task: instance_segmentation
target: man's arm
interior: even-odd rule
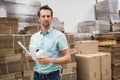
[[[41,58],[37,58],[38,62],[40,62],[42,64],[46,64],[50,63],[57,64],[63,64],[71,62],[71,56],[69,52],[69,49],[67,49],[60,52],[64,55],[62,57],[56,58],[50,58],[46,55],[45,57]]]
[[[69,52],[69,49],[67,49],[60,52],[64,55],[63,56],[59,58],[55,58],[51,59],[51,61],[49,62],[56,64],[63,64],[71,62],[71,56]]]

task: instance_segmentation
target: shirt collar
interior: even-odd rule
[[[42,32],[40,29],[40,34],[47,34],[52,32],[53,30],[53,28],[51,26],[46,33],[42,33]]]

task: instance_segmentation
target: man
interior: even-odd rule
[[[35,45],[39,50],[43,50],[46,54],[44,57],[40,58],[41,57],[37,58],[36,59],[36,64],[34,68],[34,80],[60,80],[60,75],[59,70],[63,69],[62,68],[61,64],[63,64],[67,63],[71,61],[71,57],[69,53],[67,40],[66,39],[65,35],[61,32],[52,28],[50,25],[53,17],[53,12],[51,8],[49,6],[45,5],[46,6],[43,6],[39,9],[38,14],[39,20],[41,25],[40,30],[40,31],[32,35],[30,42],[30,45]],[[32,60],[31,55],[27,54],[26,57],[28,60]]]

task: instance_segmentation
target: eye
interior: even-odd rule
[[[46,18],[44,17],[50,18],[50,15],[45,15],[47,16],[42,16],[42,18]]]
[[[48,18],[50,18],[49,14],[47,17]]]
[[[42,16],[42,18],[45,18],[45,16]]]

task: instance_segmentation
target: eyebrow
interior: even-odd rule
[[[44,15],[41,17],[47,17],[45,16],[50,17],[50,15],[49,15]]]

